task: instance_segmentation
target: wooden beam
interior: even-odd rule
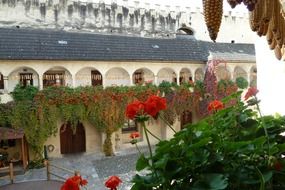
[[[24,137],[22,137],[21,140],[21,146],[22,156],[23,168],[26,169],[27,162],[26,161],[25,147],[24,144],[25,146]]]

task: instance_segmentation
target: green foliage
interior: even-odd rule
[[[11,127],[10,121],[10,117],[14,106],[14,102],[10,102],[5,104],[0,104],[0,127]]]
[[[141,155],[137,162],[136,169],[146,171],[141,175],[137,174],[133,179],[133,185],[132,190],[155,189],[163,189],[179,190],[183,189],[204,190],[238,190],[242,189],[257,190],[265,190],[285,189],[285,170],[284,166],[285,162],[281,155],[285,150],[285,138],[279,134],[285,132],[285,117],[280,116],[276,117],[270,116],[256,117],[256,112],[249,106],[240,101],[240,96],[241,92],[226,98],[224,104],[235,98],[236,104],[214,113],[195,124],[191,124],[185,129],[175,134],[174,138],[167,141],[162,141],[157,144],[155,152],[152,158],[147,156]]]
[[[30,169],[37,169],[45,167],[44,163],[44,159],[40,159],[38,160],[30,161],[28,167]]]
[[[241,77],[236,78],[236,81],[235,81],[237,85],[240,89],[246,89],[248,86],[248,82],[245,78]]]
[[[144,102],[150,95],[165,95],[167,102],[167,109],[160,113],[168,123],[172,124],[177,116],[179,116],[186,110],[194,111],[199,105],[199,100],[203,95],[203,84],[198,82],[197,84],[184,84],[180,86],[166,82],[162,82],[158,87],[152,84],[127,87],[126,86],[101,88],[103,86],[95,87],[80,87],[76,88],[62,87],[49,87],[40,91],[36,88],[32,86],[22,87],[18,84],[12,94],[15,102],[7,104],[0,104],[0,126],[9,126],[15,128],[22,128],[25,132],[29,144],[32,151],[36,152],[36,158],[41,160],[43,148],[43,145],[49,137],[56,134],[58,130],[58,122],[70,123],[75,133],[78,122],[88,122],[102,132],[106,133],[107,140],[104,143],[104,150],[107,155],[112,155],[112,143],[110,139],[112,134],[122,126],[126,120],[125,113],[125,109],[128,103],[136,99]],[[195,92],[191,91],[190,87],[194,89]]]
[[[29,85],[25,87],[24,87],[19,84],[14,88],[14,91],[12,92],[12,96],[14,100],[14,101],[18,102],[19,101],[23,101],[27,100],[28,101],[32,101],[34,97],[37,93],[38,92],[38,88],[33,86]]]

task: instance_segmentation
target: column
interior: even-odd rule
[[[8,83],[8,76],[3,76],[4,84],[4,93],[8,93],[9,92]]]
[[[130,86],[133,86],[134,85],[132,75],[131,73],[130,78]]]
[[[38,80],[39,86],[38,85],[40,91],[41,90],[43,89],[43,74],[40,75],[39,73],[39,79],[38,77],[39,82]]]
[[[158,82],[158,76],[156,74],[154,77],[154,84],[158,86],[159,85]]]
[[[176,80],[178,87],[180,84],[180,72],[177,72],[177,82]]]
[[[76,78],[74,73],[72,76],[72,87],[75,88],[76,86]]]

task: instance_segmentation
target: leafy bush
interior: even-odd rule
[[[285,117],[261,116],[258,117],[256,111],[251,109],[258,102],[255,96],[251,97],[246,104],[240,100],[240,96],[241,92],[224,99],[225,104],[233,99],[237,102],[234,106],[228,107],[218,111],[214,111],[211,115],[207,117],[195,124],[191,124],[185,129],[175,134],[174,138],[168,141],[160,141],[156,146],[155,155],[147,157],[142,154],[138,160],[135,168],[139,171],[144,170],[143,174],[137,174],[133,179],[134,184],[131,190],[150,190],[154,189],[177,190],[185,189],[198,190],[224,190],[222,189],[235,190],[245,189],[254,190],[268,190],[285,189],[285,171],[284,167],[285,162],[282,155],[285,151],[285,138],[280,134],[285,132]]]

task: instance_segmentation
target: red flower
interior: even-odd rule
[[[146,103],[150,102],[154,102],[156,105],[159,111],[161,110],[165,110],[167,106],[166,105],[166,100],[165,98],[154,95],[153,95],[151,96],[150,96],[146,102]]]
[[[165,110],[167,106],[166,105],[166,99],[155,95],[153,95],[149,97],[145,103],[145,112],[152,116],[153,117],[157,116],[158,112],[162,110]]]
[[[88,181],[84,179],[80,182],[81,187],[82,186],[83,186],[87,185]]]
[[[251,97],[253,96],[257,96],[255,95],[260,91],[258,89],[254,87],[250,87],[244,97],[244,100],[246,100]]]
[[[68,178],[65,182],[61,188],[61,190],[80,190],[79,186],[83,186],[87,184],[88,183],[87,180],[81,178],[81,176],[79,176],[75,175],[75,176]]]
[[[126,114],[126,115],[129,119],[133,119],[138,115],[143,113],[144,111],[145,106],[144,103],[136,100],[137,101],[135,101],[131,103],[127,106],[125,114]]]
[[[112,190],[116,190],[120,183],[122,182],[120,178],[116,176],[111,176],[105,183],[105,185],[106,187],[111,189]]]
[[[139,138],[140,136],[141,135],[137,132],[134,132],[130,134],[130,138],[135,139],[135,138]]]
[[[154,117],[158,114],[159,110],[155,103],[156,102],[146,102],[145,105],[145,112],[151,116]]]
[[[215,101],[210,102],[210,104],[209,104],[207,109],[209,110],[207,111],[214,111],[212,110],[216,111],[224,108],[224,106],[222,102],[217,100],[213,100]]]

